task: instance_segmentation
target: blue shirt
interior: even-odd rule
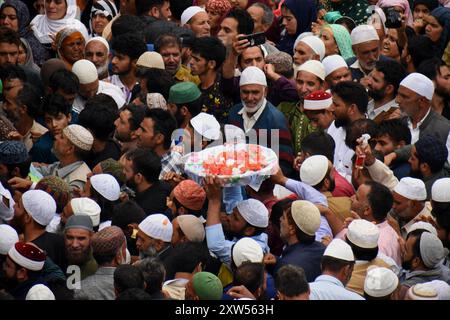
[[[334,277],[327,275],[322,275],[317,277],[315,281],[309,284],[311,293],[310,294],[310,300],[365,300],[364,298],[356,293],[346,289],[345,288],[341,281]]]
[[[275,275],[278,269],[284,265],[289,264],[295,265],[300,267],[304,269],[306,276],[308,282],[311,282],[318,277],[321,273],[321,261],[323,254],[325,250],[325,246],[321,243],[316,241],[310,244],[297,243],[293,245],[289,245],[285,247],[280,258],[277,259],[277,263],[274,270]]]

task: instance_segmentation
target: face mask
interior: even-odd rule
[[[255,107],[251,108],[247,107],[244,101],[242,101],[242,103],[244,107],[245,112],[249,113],[253,113],[257,111],[266,104],[267,101],[266,98],[263,98]]]

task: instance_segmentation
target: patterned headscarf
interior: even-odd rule
[[[57,213],[61,213],[63,209],[71,199],[71,193],[70,188],[67,182],[56,176],[46,176],[40,180],[37,184],[35,189],[42,190],[46,192],[52,196],[56,203],[57,209]]]
[[[85,42],[85,38],[83,36],[81,32],[74,28],[65,28],[58,32],[55,39],[55,45],[58,56],[58,58],[64,61],[67,67],[71,68],[71,65],[65,58],[62,54],[61,48],[65,43],[73,41],[80,39],[84,42]]]
[[[324,26],[326,27],[330,27],[333,33],[333,36],[339,49],[340,54],[345,60],[354,56],[354,54],[352,50],[352,46],[351,37],[348,31],[344,26],[337,24],[332,24]]]

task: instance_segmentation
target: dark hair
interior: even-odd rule
[[[378,246],[374,248],[363,248],[358,246],[354,244],[346,237],[346,241],[350,246],[353,252],[355,259],[356,260],[371,261],[377,257],[379,250]]]
[[[72,106],[64,99],[64,97],[59,94],[55,93],[49,95],[44,98],[43,103],[43,113],[54,117],[58,116],[59,112],[67,116],[71,113]]]
[[[49,79],[49,83],[48,85],[52,90],[54,92],[60,89],[65,93],[70,94],[74,94],[78,93],[80,84],[77,76],[72,72],[68,70],[64,69],[59,69],[52,74]]]
[[[175,84],[174,77],[166,70],[158,69],[154,68],[150,68],[145,71],[146,84],[146,88],[148,93],[160,93],[167,101],[169,96],[170,87]]]
[[[238,34],[252,34],[254,29],[254,24],[253,20],[250,15],[247,11],[239,8],[233,8],[226,14],[225,18],[234,18],[238,23],[238,28],[237,26]]]
[[[226,49],[222,42],[216,37],[201,37],[195,39],[193,44],[191,48],[193,54],[198,54],[207,61],[215,61],[216,63],[215,70],[219,70],[225,60],[226,56]]]
[[[295,200],[294,200],[290,198],[285,198],[281,200],[280,200],[273,205],[271,210],[270,219],[271,223],[280,228],[280,219],[284,212],[285,211],[289,208],[290,208],[292,204]]]
[[[129,288],[119,293],[116,299],[116,300],[129,301],[137,301],[148,300],[152,300],[152,298],[144,289],[138,288]]]
[[[287,217],[290,225],[294,226],[297,239],[299,242],[307,245],[315,242],[315,235],[309,235],[304,232],[298,227],[293,218],[291,209],[292,205],[291,203],[291,205],[286,212],[287,212]]]
[[[138,224],[144,220],[146,216],[144,210],[135,202],[131,200],[127,200],[129,201],[122,202],[114,207],[112,214],[111,225],[114,225],[122,229],[126,229],[129,224],[136,223]]]
[[[260,8],[264,11],[262,19],[262,24],[267,25],[272,25],[273,22],[275,18],[275,16],[272,10],[269,6],[265,4],[260,2],[257,2],[253,4],[249,7],[254,6]]]
[[[193,101],[188,103],[178,104],[177,105],[177,109],[178,109],[183,106],[187,108],[192,117],[194,117],[198,115],[202,110],[203,106],[203,100],[201,96],[200,97]]]
[[[145,110],[144,108],[137,106],[133,104],[128,104],[123,107],[119,110],[120,112],[125,111],[129,111],[131,115],[129,119],[128,118],[128,122],[132,131],[137,130],[140,126],[141,123],[144,118]]]
[[[5,26],[0,26],[0,43],[4,43],[15,44],[19,47],[21,42],[19,33]]]
[[[136,266],[140,269],[144,277],[146,285],[145,291],[149,294],[154,294],[161,291],[165,276],[166,271],[164,265],[160,259],[155,257],[146,258],[138,262]]]
[[[424,232],[428,232],[428,231],[421,229],[417,229],[415,230],[410,232],[407,236],[407,240],[411,237],[417,238],[414,244],[413,245],[412,252],[413,250],[413,257],[417,257],[421,259],[423,261],[421,253],[420,244],[421,237]]]
[[[161,162],[160,158],[154,151],[149,149],[137,148],[125,154],[126,159],[132,161],[133,170],[134,174],[141,173],[148,183],[153,183],[158,181],[161,170]]]
[[[8,80],[17,79],[21,80],[24,84],[27,80],[27,79],[25,71],[19,66],[8,63],[0,67],[0,78],[3,82],[3,83]]]
[[[446,66],[446,65],[442,59],[437,57],[436,57],[429,59],[425,60],[421,63],[417,69],[417,72],[422,74],[426,76],[431,80],[435,80],[437,75],[440,74],[440,67],[442,66]]]
[[[109,254],[99,253],[95,251],[93,251],[93,256],[99,266],[103,266],[103,265],[111,263],[115,258],[117,254],[117,252],[113,254]]]
[[[347,104],[355,104],[361,114],[365,114],[367,111],[368,100],[369,100],[368,94],[364,86],[358,82],[348,81],[340,82],[333,87],[332,92],[338,96]]]
[[[80,113],[78,119],[78,123],[82,126],[91,131],[95,138],[106,142],[112,135],[115,129],[114,121],[118,118],[118,110],[114,99],[107,95],[98,95],[88,99],[88,100],[84,109]]]
[[[347,128],[345,142],[347,146],[353,150],[355,150],[357,145],[357,139],[361,137],[363,133],[364,134],[369,134],[371,138],[369,141],[370,146],[373,148],[375,147],[376,143],[375,139],[372,138],[378,135],[378,125],[374,121],[370,119],[365,118],[363,119],[359,119],[352,122],[350,124]]]
[[[140,269],[139,270],[136,266],[124,264],[125,265],[120,265],[115,269],[113,277],[114,277],[114,287],[119,293],[131,288],[135,288],[144,289],[144,277]]]
[[[31,157],[28,157],[25,161],[21,163],[11,164],[5,164],[6,168],[7,166],[8,173],[11,173],[13,170],[17,168],[19,171],[20,175],[22,178],[26,178],[28,176],[30,168],[31,162]],[[3,185],[6,189],[5,183],[3,181]],[[14,194],[14,192],[11,192],[11,194]]]
[[[439,6],[439,1],[437,0],[417,0],[413,1],[412,11],[414,10],[416,6],[420,4],[426,6],[430,12],[432,11]]]
[[[22,106],[27,106],[27,113],[31,118],[35,119],[42,114],[41,105],[41,99],[34,86],[28,83],[24,83],[23,88],[19,90],[16,97],[16,101],[17,105]]]
[[[309,286],[304,269],[298,266],[290,264],[288,264],[279,268],[275,275],[275,286],[278,291],[283,294],[289,297],[294,297],[309,292]]]
[[[450,202],[440,202],[432,201],[432,212],[431,210],[432,215],[436,218],[437,225],[445,230],[447,233],[450,232]]]
[[[433,43],[429,37],[422,35],[415,35],[408,37],[407,43],[408,53],[411,57],[413,65],[417,69],[422,62],[435,56],[435,49]]]
[[[147,51],[147,47],[145,43],[142,38],[137,35],[128,33],[129,34],[123,34],[113,38],[112,45],[112,50],[117,54],[122,54],[128,56],[132,60],[137,60],[143,53]]]
[[[379,137],[383,135],[389,136],[392,141],[397,144],[402,141],[407,145],[411,143],[411,133],[409,129],[403,121],[399,119],[393,119],[389,120],[385,120],[380,123],[378,127],[378,132],[377,136]]]
[[[193,1],[191,0],[170,0],[170,8],[172,15],[172,17],[176,20],[181,20],[181,16],[185,9],[186,9],[191,6],[192,6]]]
[[[140,30],[143,30],[145,25],[142,20],[138,17],[134,15],[119,15],[113,22],[111,26],[111,31],[113,40],[120,35],[129,34],[133,34],[138,35],[140,38],[141,36]]]
[[[169,2],[169,0],[135,0],[136,10],[136,15],[139,16],[147,15],[147,14],[153,7],[157,7],[160,8],[164,3],[165,2]]]
[[[173,200],[173,203],[177,209],[182,207],[184,208],[186,213],[185,214],[193,215],[198,217],[202,216],[200,211],[198,210],[193,210],[188,208],[182,204],[177,200],[175,196],[174,195],[172,202]],[[180,227],[178,230],[180,231],[182,235],[184,234]]]
[[[120,203],[120,201],[119,200],[113,201],[111,201],[107,199],[103,196],[91,185],[90,190],[91,194],[90,198],[97,202],[101,209],[100,218],[100,222],[105,222],[103,221],[111,220],[112,214],[114,207]],[[109,261],[112,261],[112,257],[111,260]]]
[[[322,272],[327,271],[336,272],[338,272],[347,266],[355,263],[352,261],[347,261],[328,256],[323,256],[321,260],[321,266]]]
[[[168,111],[161,109],[149,109],[147,108],[145,112],[145,118],[151,118],[153,121],[153,129],[155,134],[160,133],[164,136],[164,141],[163,145],[165,149],[169,149],[171,145],[172,139],[172,135],[173,131],[177,129],[177,125],[176,121],[173,117]]]
[[[264,285],[264,264],[260,263],[253,263],[245,262],[235,270],[234,275],[233,285],[238,286],[242,285],[246,287],[251,293],[254,293],[260,288]]]
[[[317,131],[311,133],[304,138],[301,143],[301,151],[309,153],[312,155],[322,155],[332,162],[334,161],[334,157],[335,143],[334,139],[327,133],[322,131]]]
[[[182,43],[180,38],[176,35],[171,33],[167,33],[159,36],[156,40],[154,44],[154,50],[159,53],[162,49],[162,48],[166,47],[177,46],[180,50],[181,52],[182,47]]]
[[[375,69],[384,74],[384,81],[388,84],[392,85],[394,88],[393,94],[396,95],[399,87],[400,82],[406,77],[407,73],[405,67],[401,64],[395,60],[391,59],[384,60],[380,60],[376,62]]]
[[[209,252],[206,244],[198,242],[193,242],[189,241],[180,243],[173,248],[170,256],[165,261],[166,270],[167,272],[166,279],[173,279],[173,278],[177,272],[181,272],[192,273],[198,264],[201,263],[204,268],[210,259]]]

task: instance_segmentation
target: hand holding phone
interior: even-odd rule
[[[266,37],[264,32],[258,32],[260,33],[248,34],[250,35],[241,36],[240,35],[239,40],[242,40],[247,39],[249,42],[249,46],[255,46],[263,44],[266,42]]]

